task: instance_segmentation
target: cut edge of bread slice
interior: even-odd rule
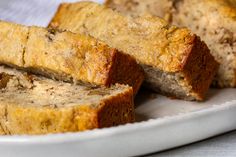
[[[132,57],[116,49],[110,47],[104,43],[88,36],[77,34],[67,31],[62,31],[54,29],[49,29],[35,26],[29,27],[17,24],[1,21],[0,22],[0,28],[1,26],[0,34],[3,38],[0,42],[0,63],[5,64],[35,73],[60,80],[78,83],[82,82],[91,84],[109,86],[116,83],[123,84],[127,84],[133,87],[135,95],[137,93],[144,79],[144,74],[143,70]]]
[[[207,44],[211,51],[211,53],[220,64],[219,69],[214,80],[212,85],[216,87],[236,87],[236,18],[236,2],[231,0],[190,0],[192,1],[184,0],[151,0],[147,1],[137,0],[106,0],[105,5],[123,14],[133,16],[141,16],[144,14],[150,14],[161,17],[168,21],[169,23],[180,26],[185,26],[191,29],[195,33],[199,35]]]
[[[102,87],[97,87],[86,85],[71,85],[73,84],[53,80],[37,76],[7,67],[0,66],[0,134],[6,135],[21,134],[44,134],[53,133],[74,132],[114,126],[134,122],[134,114],[133,93],[132,88],[126,85],[115,84],[108,88]]]
[[[193,34],[187,28],[179,28],[169,25],[163,20],[153,16],[131,17],[125,16],[102,5],[91,2],[79,2],[75,3],[63,3],[59,6],[58,10],[51,21],[49,27],[57,28],[61,29],[93,36],[98,39],[103,41],[112,47],[116,48],[134,57],[141,66],[143,67],[146,74],[145,84],[152,89],[166,95],[187,100],[203,100],[206,93],[218,68],[218,64],[211,55],[207,46],[199,37]],[[160,52],[160,57],[157,57],[159,53],[154,53],[159,50],[164,52]],[[174,41],[168,44],[168,40]],[[181,41],[178,45],[177,41]],[[163,42],[163,46],[159,44]],[[167,45],[165,48],[161,47]]]

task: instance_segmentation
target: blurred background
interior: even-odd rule
[[[27,25],[32,25],[47,26],[51,18],[54,14],[58,6],[61,2],[75,2],[80,0],[0,0],[0,19],[3,20],[14,22]],[[96,2],[103,2],[103,0],[96,0]]]
[[[28,25],[47,26],[50,20],[53,16],[58,6],[62,2],[75,2],[80,0],[0,0],[0,19],[13,22]],[[170,157],[168,156],[177,157],[202,157],[200,156],[209,157],[221,157],[225,156],[230,157],[236,156],[236,131],[213,138],[200,142],[186,146],[155,154],[147,155],[154,157]],[[95,0],[101,3],[104,1],[102,0]]]

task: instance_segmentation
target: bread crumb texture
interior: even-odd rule
[[[57,12],[49,25],[49,27],[57,28],[92,36],[107,43],[108,45],[126,53],[134,57],[137,61],[144,68],[146,75],[145,84],[154,90],[164,94],[171,95],[175,97],[190,100],[203,100],[206,93],[218,67],[218,64],[211,55],[208,48],[205,43],[188,29],[172,26],[162,19],[151,15],[145,15],[137,17],[127,16],[119,13],[103,5],[92,2],[79,2],[75,3],[64,3],[60,5]],[[172,84],[163,83],[167,80]]]
[[[66,31],[62,31],[55,29],[48,29],[34,26],[28,27],[16,24],[0,21],[1,30],[0,31],[1,38],[0,43],[0,63],[20,68],[25,68],[29,71],[57,79],[67,81],[78,83],[79,82],[96,84],[97,85],[102,85],[109,86],[116,83],[127,84],[134,88],[134,92],[136,94],[144,78],[144,74],[143,70],[132,57],[106,45],[106,44],[91,37]]]
[[[107,0],[106,5],[126,15],[135,16],[139,16],[145,14],[150,14],[161,17],[168,21],[169,23],[180,26],[186,26],[191,29],[194,33],[198,34],[207,44],[211,51],[211,53],[220,64],[220,66],[216,76],[214,80],[213,85],[219,87],[236,87],[236,0],[169,0],[150,0],[146,1],[140,0]]]
[[[116,126],[117,125],[134,122],[134,116],[133,95],[132,88],[128,86],[116,84],[109,88],[86,85],[73,85],[69,83],[55,81],[42,77],[40,77],[4,67],[0,67],[0,127],[0,133],[5,135],[10,134],[44,134],[53,133],[74,132],[106,127]]]

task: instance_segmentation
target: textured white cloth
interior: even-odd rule
[[[0,19],[3,20],[14,22],[22,24],[29,25],[47,26],[50,20],[53,16],[58,6],[61,2],[75,2],[79,0],[0,0]],[[97,0],[97,2],[101,2],[104,0]]]
[[[10,21],[22,24],[28,25],[32,25],[47,26],[47,25],[54,14],[60,2],[74,2],[78,0],[0,0],[0,19],[3,20]],[[208,140],[176,149],[150,155],[150,156],[157,157],[202,157],[202,156],[207,157],[236,157],[236,131],[231,133]],[[102,2],[102,0],[98,0],[98,2]]]
[[[152,157],[236,157],[236,131],[216,137],[193,144],[186,146],[170,150],[163,152],[150,155],[147,156]]]

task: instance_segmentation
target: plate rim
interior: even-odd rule
[[[121,134],[139,130],[145,130],[154,127],[158,127],[164,125],[169,125],[169,123],[175,123],[184,119],[195,118],[201,116],[207,115],[210,113],[218,112],[236,107],[236,99],[230,101],[228,101],[218,105],[214,105],[210,107],[194,111],[189,112],[181,113],[171,116],[165,116],[165,117],[149,119],[145,121],[130,123],[123,125],[115,126],[115,127],[95,129],[82,132],[75,132],[61,133],[41,135],[8,135],[0,136],[0,144],[43,144],[64,143],[88,140],[101,138],[102,137],[108,137]]]

